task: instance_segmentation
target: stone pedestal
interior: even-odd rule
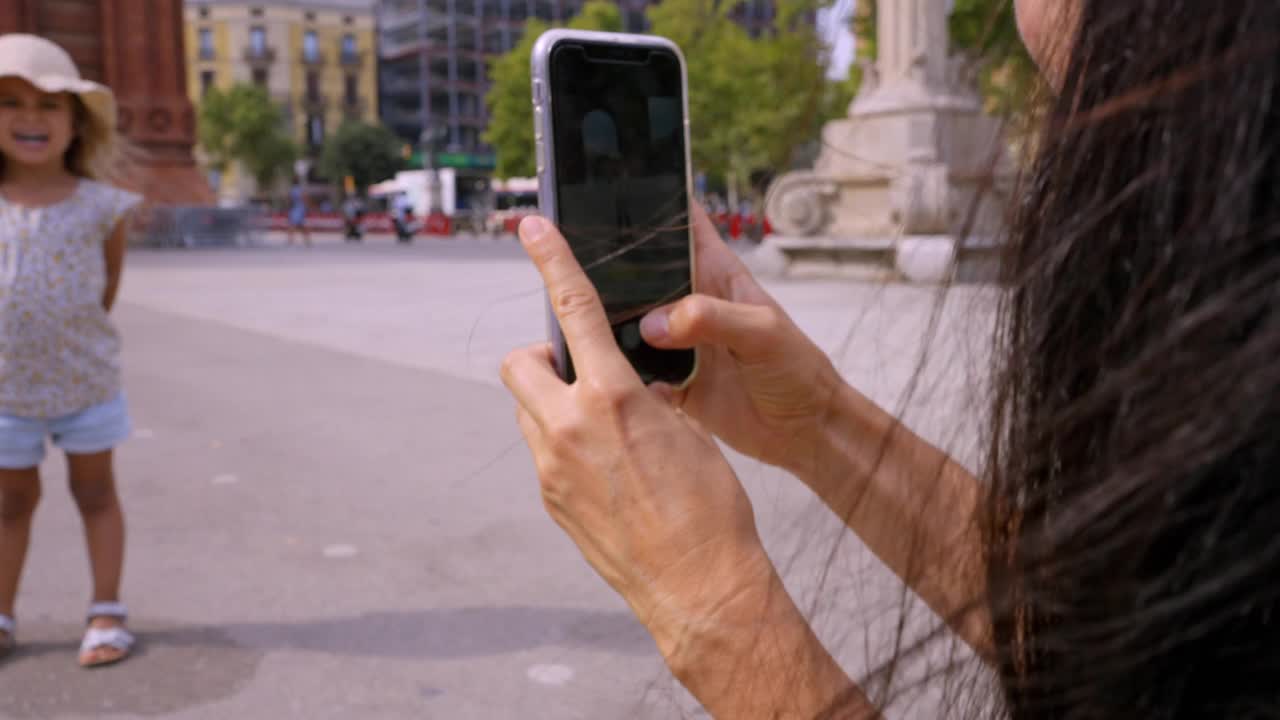
[[[213,194],[191,155],[195,137],[194,111],[186,95],[181,0],[0,0],[0,33],[27,32],[45,37],[67,48],[86,77],[109,85],[118,96],[120,128],[138,152],[123,180],[154,204],[212,204]]]
[[[1011,172],[998,121],[983,114],[975,80],[967,74],[965,60],[949,55],[945,4],[943,0],[879,0],[877,23],[878,60],[865,73],[863,84],[846,117],[823,127],[823,147],[813,170],[784,174],[770,187],[765,208],[777,235],[766,241],[789,258],[826,257],[830,263],[877,264],[917,281],[941,280],[950,270],[939,270],[938,257],[962,258],[972,247],[987,251],[1000,230]],[[953,247],[963,233],[965,247]],[[950,237],[952,248],[943,248]]]

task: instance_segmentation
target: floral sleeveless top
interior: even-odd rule
[[[90,180],[81,180],[72,195],[59,203],[34,209],[0,200],[0,414],[45,419],[62,417],[114,399],[121,391],[119,365],[120,339],[102,304],[107,281],[104,244],[127,213],[141,201],[137,195]]]

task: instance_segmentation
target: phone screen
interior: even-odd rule
[[[690,294],[692,270],[683,103],[683,76],[678,58],[670,50],[563,41],[552,50],[550,66],[551,114],[558,221],[560,228],[600,294],[620,348],[645,382],[660,381],[680,385],[694,372],[695,351],[658,350],[643,342],[638,324],[647,311]],[[570,382],[573,378],[572,361],[567,363]]]

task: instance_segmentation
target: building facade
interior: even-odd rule
[[[492,162],[492,155],[482,138],[488,119],[484,99],[490,85],[489,60],[508,51],[518,43],[526,20],[535,18],[561,25],[579,12],[584,0],[382,0],[379,7],[382,122],[407,141],[416,144],[424,128],[439,128],[443,131],[441,165],[481,167]],[[773,20],[772,3],[768,0],[748,0],[734,10],[734,18],[753,33],[763,30]],[[648,26],[646,10],[655,0],[617,0],[628,32],[645,32]]]
[[[293,138],[310,158],[316,158],[328,134],[348,120],[378,123],[378,67],[375,0],[185,0],[185,39],[188,95],[196,106],[211,87],[225,89],[242,82],[262,86],[281,108]],[[221,196],[243,198],[253,193],[233,174],[221,180],[232,187],[222,187]]]

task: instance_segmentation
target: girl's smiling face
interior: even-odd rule
[[[21,78],[0,78],[0,153],[6,161],[32,167],[45,167],[61,163],[75,137],[75,108],[72,96],[66,93],[45,93]]]

